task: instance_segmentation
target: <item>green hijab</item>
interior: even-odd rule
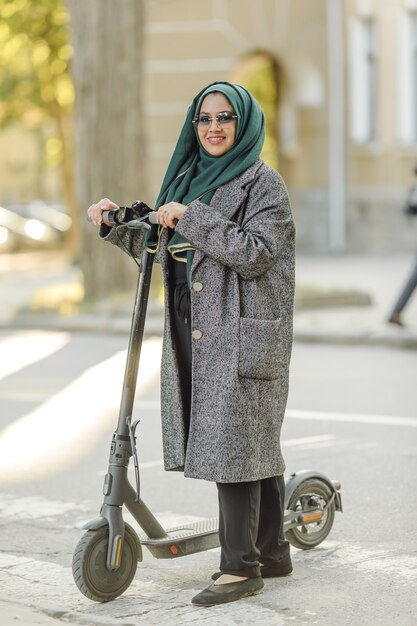
[[[197,94],[187,112],[185,121],[165,175],[156,203],[155,208],[172,201],[188,204],[194,200],[201,199],[205,204],[209,205],[216,189],[240,175],[259,159],[264,140],[264,117],[261,107],[252,95],[242,86],[225,82],[214,82]],[[200,143],[192,121],[200,112],[202,102],[207,95],[214,92],[220,92],[227,98],[237,116],[235,140],[233,146],[225,153],[217,157],[210,155]],[[187,271],[191,265],[194,247],[175,231],[168,244],[168,249],[177,261],[187,262]],[[150,233],[147,244],[148,251],[157,251],[162,228],[154,227]]]

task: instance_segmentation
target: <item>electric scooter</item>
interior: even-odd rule
[[[219,547],[218,519],[210,519],[182,525],[174,528],[164,529],[140,497],[140,477],[135,432],[139,420],[133,421],[133,408],[154,256],[144,249],[139,267],[136,295],[133,311],[118,423],[111,441],[108,470],[103,485],[104,500],[98,517],[86,523],[83,527],[87,531],[77,544],[73,557],[72,571],[75,582],[82,594],[93,601],[102,602],[111,601],[121,595],[130,585],[135,575],[138,561],[142,561],[142,544],[158,559],[172,559]],[[316,547],[328,536],[333,524],[336,511],[342,511],[341,484],[316,471],[302,470],[292,474],[286,479],[284,529],[286,539],[295,547],[306,550]],[[103,212],[103,221],[112,224],[116,228],[149,229],[151,224],[157,224],[155,212],[141,202],[136,202],[130,207],[122,207],[118,210]],[[123,509],[124,505],[144,532],[140,537],[132,527],[123,520]],[[133,457],[136,486],[131,485],[128,478],[128,466]]]

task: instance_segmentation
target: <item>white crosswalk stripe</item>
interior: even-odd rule
[[[126,355],[124,350],[88,369],[68,386],[32,411],[9,424],[0,434],[0,484],[14,483],[43,476],[49,469],[63,467],[86,452],[102,432],[108,429],[110,421],[117,415],[120,399]],[[150,338],[143,343],[141,365],[139,371],[140,386],[138,393],[143,392],[159,373],[161,353],[161,338]],[[113,384],[102,384],[109,380]]]
[[[70,341],[70,334],[63,332],[33,331],[22,331],[0,340],[0,380],[16,372],[53,354],[65,346]]]
[[[412,418],[400,416],[377,415],[365,414],[357,414],[337,412],[321,411],[295,410],[286,410],[286,415],[292,419],[311,420],[320,420],[336,422],[345,422],[377,425],[398,426],[417,428],[417,418]]]
[[[0,520],[11,520],[18,522],[36,521],[41,525],[49,526],[53,523],[54,527],[64,527],[81,528],[88,519],[97,517],[98,513],[97,503],[92,501],[72,502],[45,498],[41,495],[16,497],[13,493],[2,493],[0,501]],[[174,527],[182,524],[195,522],[203,519],[202,517],[188,514],[169,511],[161,511],[154,514],[158,520],[165,528]],[[138,532],[142,532],[134,519],[125,508],[123,514],[124,519],[134,527]],[[71,519],[71,524],[68,524],[68,519]]]

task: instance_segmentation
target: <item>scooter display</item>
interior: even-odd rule
[[[133,311],[118,423],[111,441],[108,467],[103,486],[103,503],[98,517],[86,523],[83,527],[86,531],[75,548],[72,565],[73,577],[78,588],[87,598],[99,602],[107,602],[120,596],[130,585],[135,575],[138,561],[142,561],[142,546],[146,546],[153,556],[160,559],[171,559],[219,547],[218,519],[210,519],[182,525],[174,528],[164,529],[140,497],[140,476],[135,431],[139,420],[133,421],[133,411],[138,372],[151,279],[154,255],[144,250],[139,264],[136,260],[139,268],[135,301]],[[284,530],[286,538],[294,547],[305,550],[311,549],[321,544],[331,531],[336,511],[342,511],[341,484],[313,470],[300,470],[286,478]],[[136,202],[132,206],[103,212],[103,221],[112,224],[116,228],[149,229],[151,224],[157,224],[156,213],[142,202]],[[124,505],[144,532],[140,536],[123,518]],[[128,477],[128,468],[133,458],[136,485],[132,486]]]

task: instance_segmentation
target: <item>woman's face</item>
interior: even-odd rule
[[[235,114],[227,98],[223,94],[216,92],[207,95],[202,102],[199,117],[205,117],[212,118],[212,122],[205,126],[197,123],[197,131],[200,142],[204,149],[211,155],[217,157],[226,153],[233,145],[235,140],[236,126],[236,118],[221,125],[215,117],[220,113],[227,112]]]

